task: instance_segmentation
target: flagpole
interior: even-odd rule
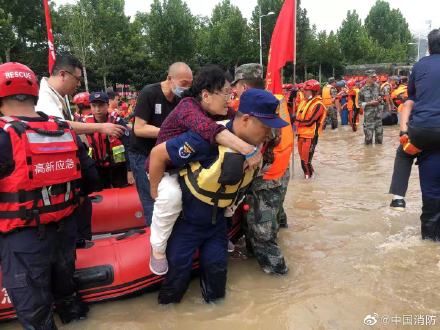
[[[292,21],[293,29],[293,84],[296,84],[296,29],[297,5],[296,0],[294,1],[293,12],[293,23]],[[290,179],[293,179],[294,175],[294,158],[295,148],[293,148],[292,151],[291,158],[290,175]],[[295,138],[295,134],[293,138],[294,140]]]

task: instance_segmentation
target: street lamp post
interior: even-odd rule
[[[262,18],[268,16],[276,14],[272,11],[271,11],[264,15],[261,15],[261,8],[260,6],[259,26],[259,41],[260,59],[260,63],[261,67],[263,65],[262,54]]]

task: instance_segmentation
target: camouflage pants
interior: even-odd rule
[[[283,224],[287,224],[287,216],[286,214],[283,206],[288,187],[289,182],[290,178],[290,171],[288,167],[286,171],[281,179],[281,193],[280,208],[278,214],[278,223],[279,225]]]
[[[364,124],[365,144],[372,144],[373,140],[373,135],[375,138],[375,144],[382,144],[383,138],[382,114],[380,107],[369,107],[364,110]]]
[[[246,197],[246,201],[249,206],[249,210],[246,216],[246,233],[247,247],[255,256],[258,262],[264,271],[270,273],[284,274],[288,271],[283,254],[276,241],[279,228],[278,217],[282,200],[282,193],[283,189],[280,180],[263,180],[262,177],[258,177],[254,181]]]
[[[327,109],[327,116],[324,125],[324,129],[327,125],[331,125],[332,130],[333,129],[336,129],[338,126],[338,115],[337,110],[335,106],[329,106]]]

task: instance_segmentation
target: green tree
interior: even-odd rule
[[[18,61],[26,64],[39,74],[47,70],[47,46],[45,33],[46,29],[44,19],[44,15],[43,6],[41,1],[27,0],[0,0],[0,62]]]
[[[411,41],[411,34],[408,27],[408,24],[399,9],[391,9],[388,2],[381,0],[377,0],[374,6],[371,8],[369,13],[365,20],[365,27],[369,35],[378,42],[381,47],[388,48],[392,48],[397,43],[407,43]]]
[[[269,16],[263,17],[261,22],[262,28],[262,45],[263,61],[263,65],[267,65],[267,61],[273,30],[275,26],[277,18],[281,10],[284,0],[258,0],[257,5],[254,9],[251,18],[250,26],[251,30],[251,44],[256,55],[255,58],[255,62],[259,62],[259,19],[261,15],[265,15],[270,12],[274,12],[276,14]]]
[[[214,8],[208,28],[208,36],[205,40],[209,43],[202,48],[207,52],[208,58],[213,63],[220,64],[228,68],[234,67],[249,57],[249,46],[250,42],[248,38],[249,34],[249,30],[246,19],[242,15],[238,7],[231,5],[230,0],[224,0]]]
[[[124,13],[125,0],[87,0],[91,2],[93,10],[89,15],[93,29],[93,37],[91,46],[95,54],[96,69],[98,73],[102,78],[103,85],[106,90],[108,86],[107,79],[111,72],[111,68],[122,60],[122,50],[124,47],[124,41],[128,37],[129,18]]]
[[[367,63],[371,60],[371,51],[374,47],[374,43],[363,26],[360,18],[355,9],[352,11],[349,10],[338,32],[338,37],[342,53],[346,62],[350,64]]]
[[[91,45],[93,38],[93,34],[94,28],[90,13],[93,11],[92,3],[87,0],[79,0],[76,4],[72,5],[68,4],[60,7],[54,16],[55,16],[54,27],[59,27],[61,33],[59,33],[61,45],[65,45],[69,51],[79,59],[83,66],[83,70],[84,82],[86,91],[89,91],[87,69],[89,63],[92,59],[94,55],[92,51]]]
[[[148,25],[147,30],[147,35],[151,58],[151,63],[155,69],[164,72],[171,63],[178,61],[183,61],[191,64],[194,60],[196,40],[195,39],[195,30],[196,20],[185,3],[181,0],[154,0],[151,6],[150,12],[147,18]]]

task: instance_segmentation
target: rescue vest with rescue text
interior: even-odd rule
[[[77,194],[78,186],[77,182],[81,177],[81,171],[75,133],[69,128],[68,124],[51,117],[46,122],[27,122],[15,117],[0,117],[0,129],[4,130],[10,137],[14,166],[14,170],[11,174],[0,180],[0,233],[6,233],[22,227],[34,227],[54,222],[58,222],[73,213],[77,205]]]

